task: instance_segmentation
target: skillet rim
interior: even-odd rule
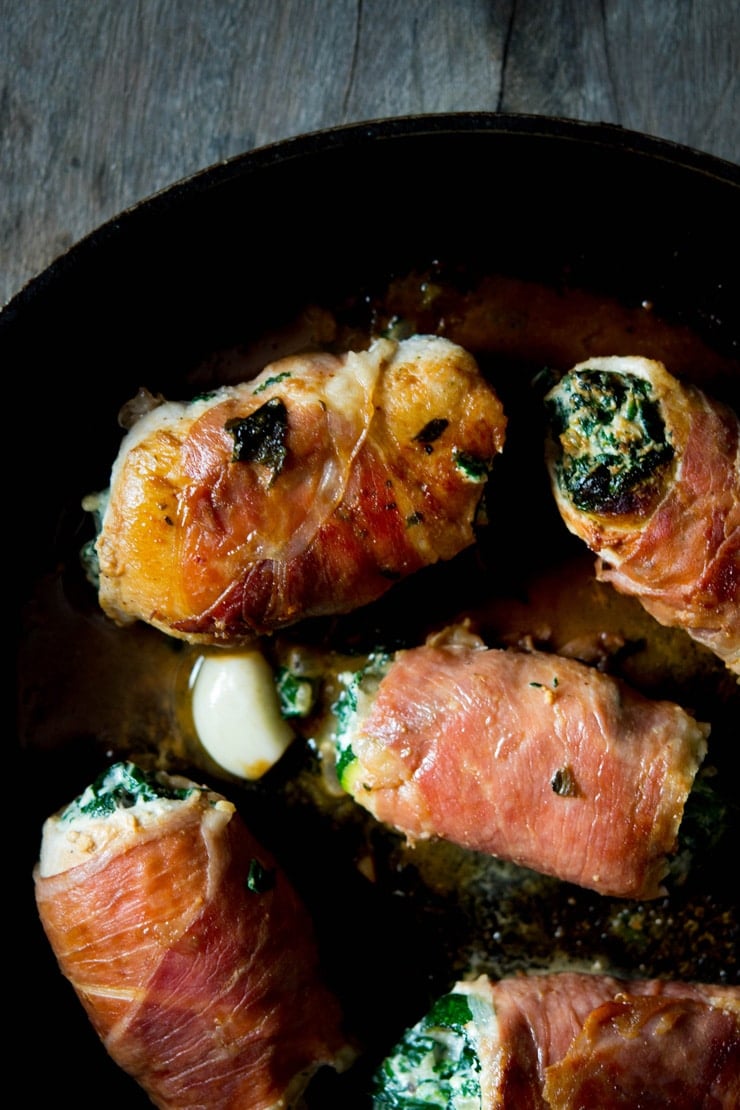
[[[34,300],[50,291],[71,272],[84,265],[95,251],[110,240],[129,235],[139,219],[159,216],[194,195],[212,191],[236,178],[247,178],[268,168],[340,149],[358,148],[368,143],[449,135],[515,137],[537,140],[554,140],[630,157],[648,158],[680,171],[711,179],[721,186],[737,188],[740,200],[740,165],[677,142],[615,124],[539,114],[463,111],[447,113],[425,113],[375,118],[316,129],[251,148],[193,172],[132,203],[85,234],[22,286],[0,310],[0,336]]]

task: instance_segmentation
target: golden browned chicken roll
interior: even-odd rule
[[[668,374],[662,363],[638,357],[594,358],[574,366],[546,396],[551,432],[546,454],[555,498],[566,525],[598,555],[597,576],[623,593],[637,597],[648,612],[662,624],[684,629],[697,641],[710,649],[735,673],[740,673],[740,423],[734,411]]]
[[[110,1055],[161,1108],[244,1107],[275,1110],[295,1105],[315,1071],[324,1064],[341,1070],[353,1057],[342,1032],[339,1004],[321,981],[312,925],[305,908],[273,859],[253,838],[228,800],[179,776],[146,774],[131,763],[115,764],[67,808],[45,822],[40,858],[34,876],[39,917],[64,975],[69,979]]]
[[[453,629],[417,648],[373,657],[363,670],[345,675],[345,688],[335,705],[337,768],[340,785],[380,821],[403,832],[411,841],[437,837],[606,894],[622,897],[653,898],[660,894],[689,792],[706,750],[708,726],[697,722],[677,704],[647,699],[621,682],[576,661],[541,652],[489,649],[475,636]]]
[[[735,1110],[740,1096],[740,987],[661,980],[627,980],[605,975],[565,972],[490,980],[486,977],[456,983],[415,1026],[408,1030],[374,1074],[373,1110],[413,1110],[426,1105],[459,1110],[572,1110],[657,1108]]]
[[[173,636],[199,642],[230,643],[273,631],[304,618],[350,611],[383,595],[395,581],[439,560],[449,559],[474,542],[476,514],[491,464],[504,445],[505,417],[500,402],[468,352],[441,337],[417,336],[400,343],[379,339],[366,351],[289,357],[267,366],[256,379],[187,403],[163,403],[141,418],[126,435],[114,466],[97,545],[100,605],[118,623],[142,619]]]

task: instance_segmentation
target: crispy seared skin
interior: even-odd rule
[[[398,580],[438,560],[448,560],[475,541],[474,522],[489,469],[503,447],[506,421],[500,402],[468,352],[444,339],[418,336],[400,343],[379,339],[365,353],[296,355],[267,366],[256,379],[187,404],[165,403],[143,417],[125,437],[112,473],[110,495],[97,544],[100,572],[99,600],[106,613],[121,624],[139,618],[176,637],[199,642],[233,643],[279,629],[305,618],[347,612],[380,597]]]

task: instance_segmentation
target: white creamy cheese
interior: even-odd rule
[[[90,816],[80,813],[64,818],[63,811],[48,818],[44,823],[39,860],[39,873],[41,877],[50,877],[89,861],[95,855],[108,849],[118,848],[164,822],[182,807],[199,806],[217,814],[225,822],[231,818],[235,808],[233,804],[210,792],[195,791],[185,799],[156,798],[138,802],[132,806],[120,808],[105,816]]]

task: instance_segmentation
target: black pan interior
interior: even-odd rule
[[[13,545],[14,633],[22,635],[22,612],[39,576],[66,559],[75,539],[81,493],[104,486],[120,432],[115,419],[120,404],[141,386],[177,397],[184,379],[211,351],[250,340],[290,319],[303,305],[371,294],[391,276],[443,260],[479,272],[503,272],[556,285],[569,282],[638,304],[648,299],[665,318],[687,324],[728,357],[740,358],[739,169],[708,156],[610,127],[536,118],[468,114],[379,121],[287,141],[216,166],[126,212],[80,243],[19,294],[0,315],[0,360],[12,400],[9,411],[24,433],[8,455],[8,478],[18,535]],[[28,1100],[43,1104],[59,1091],[87,1090],[111,1106],[147,1105],[139,1090],[104,1058],[68,986],[58,978],[35,921],[30,875],[38,848],[41,821],[53,807],[67,800],[45,776],[44,762],[11,737],[12,793],[18,804],[13,855],[21,873],[12,899],[15,927],[27,954],[21,1029],[45,1063],[24,1078]],[[373,952],[356,947],[354,974],[369,976],[384,962],[399,972],[414,945],[396,940],[410,926],[402,912],[374,919]],[[374,1022],[383,1022],[383,1001],[371,991]],[[413,985],[415,1003],[428,986],[422,973]],[[394,997],[387,997],[387,1012],[396,1020]],[[20,441],[30,456],[17,466]]]

